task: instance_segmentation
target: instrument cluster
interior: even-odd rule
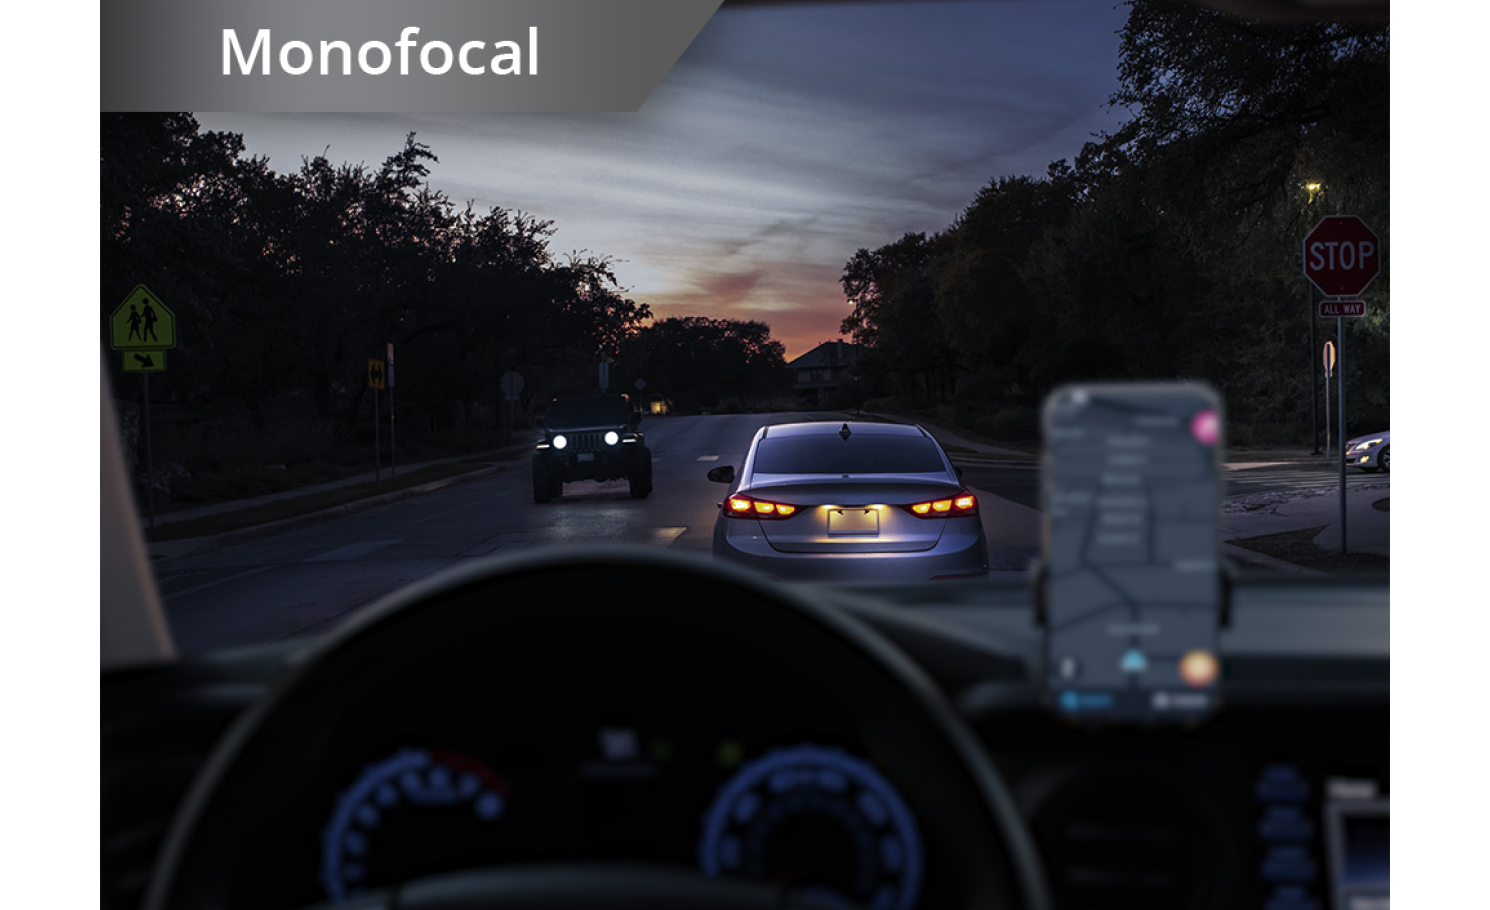
[[[686,865],[710,875],[773,882],[793,894],[887,910],[910,910],[922,895],[927,851],[921,823],[900,782],[878,766],[832,682],[799,665],[779,663],[734,641],[677,650],[679,642],[617,629],[615,635],[590,634],[562,649],[521,642],[468,644],[419,673],[390,676],[363,692],[309,753],[324,755],[275,837],[259,846],[257,860],[295,871],[300,884],[287,895],[281,883],[256,895],[251,881],[240,884],[246,908],[349,901],[367,892],[439,873],[509,864],[609,861]]]

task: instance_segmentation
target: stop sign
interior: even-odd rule
[[[1303,244],[1304,274],[1328,297],[1359,295],[1378,274],[1380,263],[1379,240],[1356,216],[1331,216],[1323,219],[1306,237]]]

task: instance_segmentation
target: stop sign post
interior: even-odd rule
[[[1350,297],[1361,294],[1377,275],[1380,267],[1380,243],[1378,237],[1356,216],[1330,216],[1321,220],[1305,238],[1303,244],[1303,270],[1306,277],[1329,298]],[[1345,459],[1346,421],[1343,325],[1346,311],[1353,315],[1363,315],[1364,304],[1358,309],[1338,300],[1325,302],[1322,306],[1336,312],[1339,373],[1339,463],[1341,552],[1347,552],[1346,464]]]

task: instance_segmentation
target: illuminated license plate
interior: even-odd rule
[[[828,532],[830,536],[877,536],[879,529],[879,516],[876,509],[831,509],[828,516]]]
[[[596,459],[594,453],[577,453],[577,462],[592,462]]]

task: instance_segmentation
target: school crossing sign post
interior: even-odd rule
[[[113,312],[109,318],[110,344],[113,349],[122,352],[124,372],[140,372],[143,384],[145,444],[146,491],[150,529],[155,527],[155,515],[153,496],[153,458],[150,425],[149,373],[165,371],[165,350],[176,348],[176,331],[174,314],[161,300],[143,285],[139,283]]]

